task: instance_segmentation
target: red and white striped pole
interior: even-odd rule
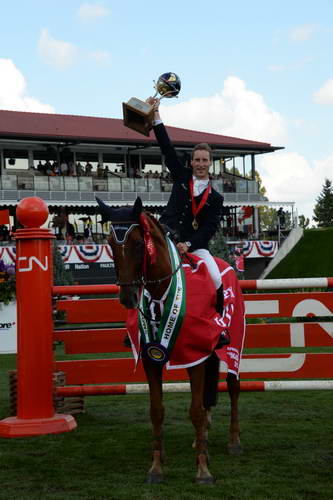
[[[333,380],[289,380],[281,381],[278,380],[274,381],[240,381],[240,391],[245,392],[279,391],[316,390],[333,390]],[[148,384],[117,384],[113,385],[88,385],[57,387],[56,394],[61,397],[78,397],[104,395],[119,395],[140,394],[149,393],[149,388]],[[178,382],[174,383],[163,383],[163,392],[168,393],[185,393],[191,391],[190,383],[186,382]],[[218,385],[218,392],[227,392],[227,382],[220,382]]]
[[[49,229],[41,229],[40,227],[48,218],[48,209],[46,203],[38,197],[32,197],[21,200],[17,207],[17,218],[24,227],[15,232],[16,246],[17,329],[18,337],[17,367],[18,377],[17,416],[4,419],[0,423],[0,437],[20,437],[65,432],[76,428],[76,423],[72,415],[55,414],[53,403],[53,364],[53,341],[52,298],[51,291],[53,279],[52,258],[52,241],[54,237]]]
[[[240,280],[240,285],[242,289],[257,290],[282,289],[288,289],[311,288],[329,288],[333,287],[333,278],[331,277],[326,278],[322,277],[316,278],[298,278],[276,279],[252,280]]]

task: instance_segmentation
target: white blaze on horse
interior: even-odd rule
[[[186,368],[191,382],[191,404],[189,412],[195,431],[195,443],[197,455],[197,465],[196,482],[201,483],[210,483],[214,480],[208,468],[207,430],[210,407],[216,405],[216,399],[220,360],[225,362],[228,371],[227,382],[231,403],[231,414],[229,440],[229,452],[236,454],[241,452],[238,412],[239,382],[238,373],[244,334],[244,306],[238,281],[232,268],[224,261],[218,260],[225,289],[225,305],[223,317],[216,310],[216,294],[213,282],[203,261],[194,256],[182,260],[173,242],[167,237],[158,221],[151,215],[143,210],[141,199],[137,198],[133,207],[112,208],[97,199],[104,220],[109,220],[111,229],[109,243],[112,249],[118,283],[120,287],[120,302],[129,310],[127,326],[136,362],[141,355],[150,391],[150,412],[153,431],[153,461],[147,475],[147,482],[154,483],[164,480],[162,467],[164,455],[162,433],[164,410],[162,399],[162,378],[164,365],[167,369]],[[227,327],[230,332],[230,344],[221,348]]]

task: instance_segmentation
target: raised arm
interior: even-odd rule
[[[175,148],[171,142],[166,129],[161,119],[159,112],[159,99],[150,98],[146,100],[150,104],[154,106],[154,125],[153,129],[159,146],[161,151],[165,158],[165,162],[166,166],[171,173],[174,180],[183,180],[185,175],[187,174],[187,170],[178,157]]]

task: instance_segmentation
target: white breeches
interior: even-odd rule
[[[213,257],[207,249],[198,249],[191,252],[195,255],[203,259],[206,265],[215,285],[216,290],[217,289],[221,286],[222,282],[221,278],[220,271]]]

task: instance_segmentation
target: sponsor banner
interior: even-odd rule
[[[74,282],[84,285],[85,284],[112,284],[116,282],[116,275],[113,261],[105,262],[84,262],[81,261],[77,262],[65,262],[65,269],[69,270],[73,276]]]
[[[0,302],[0,354],[17,353],[17,324],[16,305],[16,301],[6,305]]]

